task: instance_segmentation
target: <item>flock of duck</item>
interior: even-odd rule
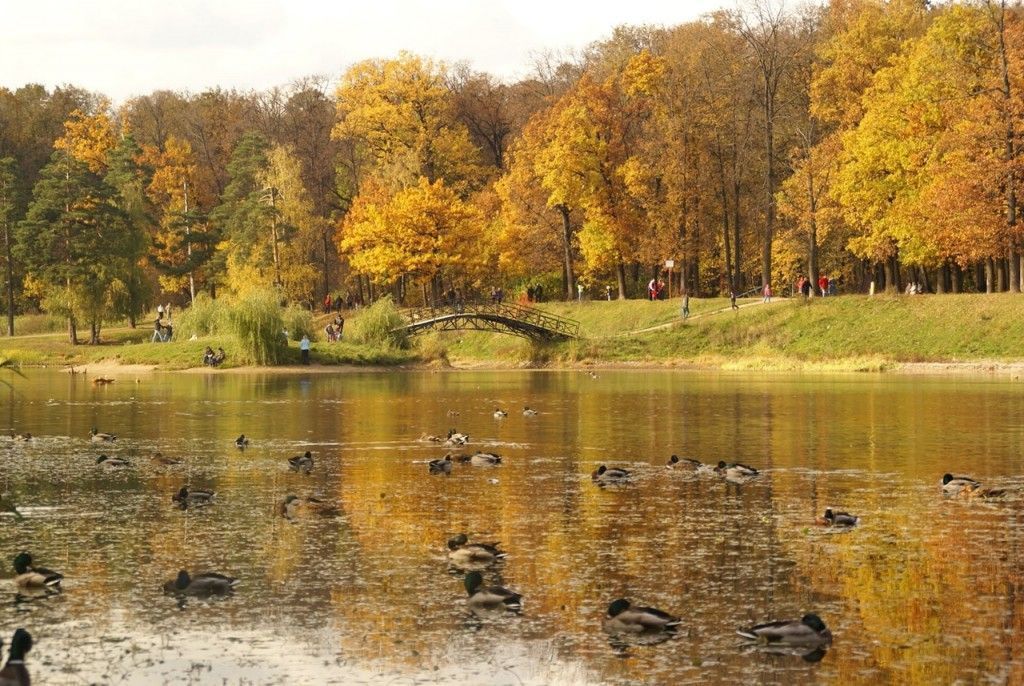
[[[485,585],[483,573],[493,566],[504,563],[507,556],[498,543],[470,542],[468,536],[460,533],[447,542],[449,564],[463,575],[468,607],[473,611],[520,612],[523,606],[523,595],[498,585]],[[740,629],[736,633],[756,646],[771,649],[793,650],[809,661],[819,660],[832,640],[832,634],[820,616],[809,613],[798,619],[772,621]],[[614,599],[609,605],[602,625],[606,632],[615,636],[644,636],[650,643],[671,638],[682,623],[681,617],[653,607],[635,605],[625,598]],[[180,597],[205,597],[232,594],[239,580],[213,571],[193,575],[181,569],[175,577],[162,584],[163,592]],[[761,477],[759,469],[737,462],[718,461],[717,466],[672,454],[665,467],[699,474],[716,477],[738,485]],[[59,593],[63,574],[35,564],[29,552],[21,551],[13,560],[15,586],[47,593]],[[0,686],[28,686],[30,679],[24,660],[34,641],[28,631],[19,627],[12,638],[7,661],[0,673]],[[276,514],[288,519],[310,516],[334,517],[342,514],[338,505],[316,497],[289,494],[276,506]],[[949,497],[990,499],[1004,496],[1007,490],[987,488],[973,478],[946,473],[941,480],[942,493]],[[456,453],[449,451],[444,457],[427,462],[430,474],[449,475],[455,462],[478,466],[496,466],[502,464],[502,456],[490,452]],[[634,481],[635,475],[630,469],[600,465],[590,476],[597,486],[625,486]],[[213,504],[216,492],[183,486],[171,496],[171,502],[183,509]],[[861,517],[828,508],[816,521],[818,525],[848,529],[857,526]],[[450,429],[445,437],[423,434],[419,440],[439,444],[453,450],[470,444],[470,435]],[[311,451],[287,459],[288,470],[310,475],[316,465]],[[129,460],[100,454],[96,462],[105,469],[121,469],[131,466]],[[96,444],[113,444],[118,436],[92,428],[89,439]],[[154,451],[149,458],[159,465],[176,465],[182,462]],[[239,450],[245,450],[251,442],[243,433],[233,442]],[[10,433],[10,438],[18,443],[33,440],[33,435]],[[497,407],[492,415],[497,419],[507,418],[508,412]],[[537,417],[538,411],[524,406],[523,417]]]

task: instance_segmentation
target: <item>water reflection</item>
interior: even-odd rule
[[[859,682],[877,679],[913,683],[1024,681],[1021,505],[1024,398],[1014,384],[860,377],[765,377],[656,371],[585,373],[400,373],[297,377],[265,375],[150,376],[97,388],[72,375],[31,371],[4,399],[5,430],[34,434],[32,441],[0,441],[0,554],[8,577],[13,554],[24,549],[65,574],[64,594],[34,597],[4,585],[0,628],[29,627],[37,642],[28,660],[39,683],[125,682],[330,683],[519,683]],[[485,584],[508,587],[525,597],[522,613],[479,617],[470,609],[461,571],[452,573],[447,542],[462,532],[472,541],[498,542],[508,557],[484,570]],[[810,612],[820,614],[836,637],[828,652],[739,646],[736,628]],[[621,596],[671,610],[683,619],[678,638],[654,645],[610,637],[601,630],[609,602]],[[180,569],[220,572],[240,580],[233,596],[180,604],[161,589]],[[485,468],[454,462],[448,476],[430,476],[426,464],[454,449],[418,439],[425,434],[444,437],[451,427],[472,436],[466,450],[500,453],[502,464]],[[758,476],[733,484],[712,473],[664,468],[670,454],[749,464]],[[948,471],[1009,492],[999,501],[943,498],[939,478]],[[287,495],[329,503],[336,516],[279,516]],[[857,513],[861,522],[841,535],[814,522],[826,508]],[[170,498],[183,487],[217,493],[210,506],[178,509]],[[629,471],[628,482],[601,489],[590,476],[602,463]],[[317,460],[310,474],[289,470],[288,458],[310,450]],[[91,426],[119,435],[115,443],[94,445],[88,437]],[[494,407],[538,409],[537,415],[493,418]],[[100,452],[129,463],[118,470],[95,464]],[[155,451],[182,461],[178,466],[149,459]],[[243,452],[233,442],[243,432],[252,442]]]

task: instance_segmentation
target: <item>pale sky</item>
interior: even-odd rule
[[[27,83],[41,83],[49,88],[66,82],[108,95],[116,104],[131,96],[162,89],[199,91],[212,86],[258,90],[312,74],[339,75],[349,65],[365,58],[394,56],[402,49],[449,61],[468,60],[474,67],[510,80],[528,73],[533,52],[581,48],[608,35],[620,24],[676,25],[722,7],[735,7],[735,0],[361,0],[51,0],[0,0],[0,18],[4,25],[4,38],[0,42],[0,85],[13,89]]]

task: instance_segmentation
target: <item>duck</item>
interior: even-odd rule
[[[33,565],[31,555],[26,552],[21,552],[13,559],[13,565],[16,573],[14,580],[17,586],[23,588],[38,588],[58,589],[63,579],[63,575],[55,571]]]
[[[235,439],[235,444],[237,448],[242,449],[246,448],[249,444],[249,439],[243,434],[239,434],[241,435]]]
[[[972,478],[964,476],[955,476],[949,473],[943,475],[942,484],[942,489],[944,494],[948,496],[974,498],[972,497],[987,498],[997,498],[1006,495],[1006,489],[995,489],[983,488],[980,482]]]
[[[714,471],[728,480],[736,481],[740,481],[753,478],[759,475],[759,471],[747,465],[740,463],[727,463],[724,461],[720,461]]]
[[[166,466],[181,465],[181,460],[176,459],[165,456],[160,451],[154,451],[149,458],[154,462]]]
[[[199,489],[191,489],[187,486],[182,486],[177,493],[172,496],[172,501],[177,503],[183,510],[189,506],[201,506],[211,504],[215,496],[215,491]]]
[[[631,473],[627,470],[620,468],[609,468],[602,464],[598,469],[593,472],[591,476],[593,481],[600,484],[619,483],[628,482],[631,478]]]
[[[0,671],[0,686],[30,686],[30,675],[24,663],[25,655],[32,649],[33,639],[30,633],[23,628],[17,628],[13,634],[7,662]]]
[[[111,469],[118,469],[130,466],[130,464],[127,460],[120,458],[112,458],[102,453],[96,460],[96,464],[101,465],[106,468]]]
[[[822,517],[818,519],[818,523],[825,526],[842,527],[852,527],[858,524],[860,518],[845,512],[835,512],[830,508],[826,508]]]
[[[459,446],[466,445],[469,441],[469,435],[467,434],[455,432],[455,429],[450,429],[444,444],[451,446]]]
[[[472,571],[465,576],[464,585],[468,594],[468,603],[472,608],[483,609],[503,609],[511,611],[519,611],[522,607],[522,595],[503,587],[495,585],[486,587],[483,586],[483,578],[480,572]]]
[[[523,410],[523,416],[531,417],[540,414],[536,410],[529,407],[530,406],[525,406]]]
[[[326,517],[338,516],[340,512],[338,507],[326,501],[310,496],[302,498],[293,494],[287,496],[278,506],[278,515],[289,519],[299,516],[315,515]]]
[[[636,633],[670,631],[675,631],[681,622],[681,619],[658,609],[649,607],[637,607],[632,605],[629,600],[621,598],[614,601],[609,605],[604,623],[605,630],[609,633]]]
[[[428,469],[431,474],[449,474],[452,469],[452,455],[449,453],[442,459],[431,460],[428,464]]]
[[[504,418],[508,416],[508,412],[499,408],[496,408],[493,414],[494,418],[500,419]]]
[[[450,539],[447,543],[449,560],[457,566],[468,565],[485,565],[505,558],[507,553],[498,549],[497,544],[485,543],[469,543],[466,534],[462,533]]]
[[[821,618],[815,614],[806,614],[799,620],[791,620],[777,621],[761,624],[748,628],[737,630],[737,634],[747,639],[767,644],[804,645],[818,645],[830,643],[832,639],[832,635]]]
[[[13,441],[18,442],[25,442],[29,441],[33,439],[33,435],[29,432],[23,433],[16,433],[12,431],[10,433],[10,437]]]
[[[238,583],[237,579],[217,573],[202,573],[193,577],[185,570],[180,570],[176,578],[163,583],[163,591],[170,594],[199,596],[224,595],[232,592]]]
[[[93,385],[106,385],[114,383],[114,379],[102,377],[97,377],[92,380]]]
[[[310,451],[305,451],[304,455],[288,458],[289,470],[296,471],[308,474],[312,471],[314,462]]]
[[[711,468],[698,460],[691,458],[681,458],[674,454],[668,460],[666,467],[672,469],[678,467],[698,472],[709,471]]]
[[[429,434],[423,433],[418,440],[422,442],[440,443],[444,441],[444,439],[438,436]]]
[[[114,442],[117,438],[117,436],[112,434],[98,432],[97,428],[93,427],[91,430],[91,440],[98,443],[105,442]]]
[[[469,457],[470,464],[477,466],[491,466],[499,464],[502,462],[501,456],[496,454],[484,452],[478,452]]]

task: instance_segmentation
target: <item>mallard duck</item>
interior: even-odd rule
[[[32,649],[33,641],[31,634],[23,628],[17,628],[13,634],[7,662],[0,672],[0,686],[30,686],[30,675],[24,663],[25,655]]]
[[[501,463],[502,459],[500,455],[484,452],[477,452],[470,457],[469,462],[475,466],[493,466]]]
[[[442,459],[431,460],[428,464],[428,469],[431,474],[438,474],[442,473],[447,474],[451,472],[453,463],[452,460],[452,456],[450,453]]]
[[[278,512],[281,516],[289,519],[299,516],[313,516],[334,517],[340,514],[339,508],[335,505],[317,498],[309,496],[302,498],[295,495],[288,495],[278,506]]]
[[[16,585],[22,588],[49,588],[54,589],[59,587],[63,579],[63,575],[55,571],[40,567],[35,567],[32,563],[32,556],[26,552],[21,552],[14,558],[13,563],[16,575],[14,579]]]
[[[724,461],[720,461],[714,471],[728,480],[739,481],[750,479],[759,475],[758,470],[741,463],[727,463]]]
[[[112,458],[102,453],[96,460],[97,464],[109,469],[118,469],[127,467],[131,465],[127,460],[120,458]]]
[[[669,631],[674,631],[681,622],[680,618],[671,615],[655,608],[647,607],[635,607],[626,599],[621,598],[614,601],[609,605],[604,624],[605,630],[610,633],[635,633]]]
[[[10,433],[10,437],[13,441],[18,442],[26,442],[32,440],[33,437],[31,433],[16,433],[12,431]]]
[[[215,496],[215,492],[210,490],[196,489],[191,489],[186,486],[182,486],[178,492],[172,496],[172,501],[177,503],[184,509],[189,506],[201,506],[211,504]]]
[[[523,415],[528,417],[533,416],[537,416],[539,413],[535,410],[529,407],[530,406],[525,406],[523,410]]]
[[[818,523],[825,526],[844,527],[852,527],[858,524],[860,518],[845,512],[835,512],[830,508],[826,508],[823,515],[818,521]]]
[[[98,443],[103,442],[114,442],[118,436],[111,434],[98,432],[97,428],[93,427],[91,430],[91,440]]]
[[[459,446],[466,445],[469,441],[469,434],[457,433],[454,429],[450,429],[445,440],[445,444],[449,446]]]
[[[501,608],[512,611],[519,611],[522,606],[522,596],[501,586],[493,586],[483,587],[483,579],[481,573],[476,570],[467,574],[464,579],[464,585],[469,596],[468,602],[471,607],[483,609],[496,609]]]
[[[508,412],[500,409],[501,408],[496,408],[493,414],[494,418],[499,419],[504,418],[508,416]]]
[[[619,483],[623,483],[631,479],[631,473],[627,470],[620,468],[609,468],[602,464],[599,468],[592,473],[592,480],[600,484]]]
[[[154,462],[166,466],[181,465],[181,460],[176,459],[165,456],[160,451],[156,451],[151,454],[150,459]]]
[[[745,638],[763,643],[772,643],[794,645],[818,645],[831,642],[832,636],[825,624],[816,614],[805,614],[800,620],[778,621],[761,624],[749,628],[737,630],[738,634]]]
[[[289,470],[296,471],[308,474],[312,471],[314,463],[312,455],[310,451],[306,451],[303,455],[288,458]]]
[[[680,468],[695,471],[709,471],[711,468],[698,460],[691,458],[680,458],[674,454],[669,457],[666,467],[671,469]]]
[[[237,448],[242,449],[246,448],[249,444],[249,440],[243,433],[237,438],[235,440],[235,444]]]
[[[995,489],[983,488],[981,483],[972,478],[964,476],[957,476],[947,473],[943,476],[942,483],[942,489],[944,494],[948,496],[974,498],[998,498],[1003,496],[1007,493],[1005,489]]]
[[[498,549],[497,544],[483,543],[469,543],[466,534],[459,534],[447,542],[449,560],[457,566],[468,565],[486,565],[506,557],[507,553]]]
[[[202,573],[193,577],[185,570],[180,570],[176,578],[164,583],[163,588],[165,593],[180,595],[207,596],[212,595],[223,595],[232,592],[238,583],[237,579],[217,573]]]

